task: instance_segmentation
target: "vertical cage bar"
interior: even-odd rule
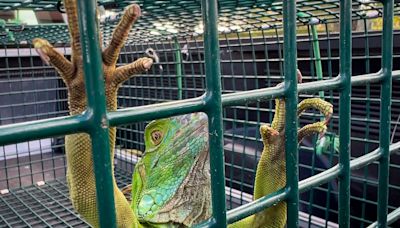
[[[87,112],[91,115],[91,119],[89,128],[92,144],[93,157],[96,186],[97,206],[98,208],[100,227],[115,227],[116,223],[115,210],[114,206],[113,185],[111,173],[111,166],[109,146],[109,136],[108,123],[106,115],[106,105],[104,83],[104,78],[102,68],[102,61],[99,42],[99,35],[96,11],[97,7],[97,0],[89,0],[87,1],[78,1],[78,8],[79,28],[81,36],[81,40],[86,91],[88,102]]]
[[[352,31],[352,0],[340,0],[340,50],[339,48],[340,55],[340,75],[341,83],[339,107],[339,139],[340,143],[339,150],[339,162],[341,170],[339,177],[339,227],[350,227],[350,145],[351,105],[351,70],[352,44],[351,46],[352,38],[351,30]]]
[[[223,127],[222,116],[221,93],[220,61],[218,32],[217,28],[218,24],[218,6],[216,0],[202,0],[202,4],[201,8],[204,26],[204,43],[205,67],[207,98],[207,106],[206,111],[208,116],[209,128],[210,167],[211,178],[212,182],[212,205],[214,222],[212,227],[226,227],[226,213],[225,190],[224,158],[223,149]]]
[[[182,66],[182,61],[180,44],[177,37],[174,37],[174,41],[175,57],[176,78],[177,82],[178,92],[178,99],[181,100],[183,96],[182,83],[182,74],[183,74],[182,70],[183,64]]]
[[[323,74],[321,56],[320,52],[319,39],[316,25],[315,24],[311,24],[312,39],[313,51],[315,60],[315,64],[317,80],[323,80]],[[324,91],[320,91],[319,94],[320,98],[323,99],[324,99]],[[320,118],[323,119],[325,118]]]
[[[379,136],[380,144],[380,150],[382,154],[381,158],[379,160],[379,175],[378,198],[378,227],[387,227],[388,197],[389,169],[390,151],[389,153],[390,139],[390,130],[391,110],[392,74],[393,40],[393,0],[385,0],[383,8],[383,23],[382,46],[382,67],[383,79],[381,85],[381,96],[380,119],[380,132]]]
[[[366,58],[365,67],[365,73],[370,73],[370,58],[369,35],[370,37],[368,30],[368,21],[365,17],[363,20],[364,29],[365,45],[365,54]],[[371,84],[367,82],[366,87],[366,97],[365,106],[366,116],[364,116],[368,119],[371,119]],[[370,131],[371,125],[370,127],[371,122],[366,122],[365,129],[365,137],[366,139],[370,139]],[[366,202],[362,202],[361,214],[361,218],[364,219],[366,216],[367,208],[367,204]],[[363,198],[367,200],[367,190],[368,186],[367,182],[363,182]],[[364,154],[367,154],[370,150],[370,143],[365,142],[364,147]],[[364,172],[364,179],[368,179],[369,173],[368,166],[367,166],[363,168]],[[360,226],[364,227],[366,226],[365,221],[361,221]]]
[[[285,109],[290,111],[286,111],[285,136],[286,166],[286,172],[287,188],[289,188],[289,192],[287,200],[287,227],[291,228],[298,227],[299,206],[298,175],[298,152],[297,129],[297,112],[293,110],[297,110],[298,97],[297,90],[297,69],[296,24],[296,0],[283,1],[283,7],[284,39],[284,63],[285,85],[285,96],[286,100]]]

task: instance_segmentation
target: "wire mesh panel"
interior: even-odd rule
[[[34,50],[30,46],[24,45],[8,45],[3,43],[1,51],[0,64],[5,67],[1,68],[0,84],[1,90],[0,94],[1,102],[0,121],[2,125],[44,119],[59,116],[67,115],[67,106],[65,86],[53,68],[44,65]],[[65,161],[63,153],[63,145],[59,143],[61,138],[55,137],[0,147],[1,148],[0,157],[1,162],[0,183],[1,189],[7,189],[31,185],[39,181],[45,181],[54,179],[65,176]],[[59,49],[67,54],[67,47],[60,47]]]
[[[282,36],[276,27],[255,32],[237,32],[225,33],[220,36],[221,79],[224,93],[230,93],[274,86],[283,80]],[[226,180],[228,199],[228,209],[250,201],[253,189],[255,170],[263,147],[258,130],[260,123],[271,123],[274,110],[273,101],[224,108],[224,142],[226,169]],[[171,94],[178,89],[176,82],[176,68],[179,63],[174,60],[175,50],[171,39],[168,47],[160,46],[154,50],[161,56],[159,66],[154,71],[162,70],[163,81],[157,81],[159,75],[151,76],[147,75],[131,79],[129,83],[123,87],[119,101],[125,108],[160,101],[178,99],[177,93]],[[378,148],[379,132],[379,84],[368,84],[364,86],[353,87],[352,99],[352,157],[356,158]],[[352,172],[351,203],[351,223],[355,226],[365,226],[376,220],[377,177],[377,162],[367,168]],[[381,33],[369,29],[370,20],[365,19],[357,21],[353,37],[353,76],[368,74],[380,70],[381,52]],[[338,181],[333,181],[301,195],[300,209],[307,214],[301,218],[310,223],[317,222],[314,216],[324,219],[325,225],[330,221],[336,223],[338,218]],[[179,41],[183,63],[183,98],[196,97],[203,93],[205,84],[201,80],[205,75],[201,72],[204,62],[201,54],[203,50],[201,39]],[[315,154],[316,138],[311,138],[302,142],[300,153],[300,179],[305,179],[337,164],[338,154],[332,145],[322,154]],[[323,74],[323,79],[330,79],[339,74],[339,35],[333,23],[319,25],[319,41]],[[298,36],[299,68],[303,74],[304,83],[318,80],[316,74],[311,31],[311,24],[303,28],[304,33]],[[144,151],[143,130],[146,124],[136,124],[120,130],[121,148],[128,148],[120,153],[133,152],[132,162],[136,161],[136,150]],[[393,143],[400,135],[394,129],[397,124],[396,110],[398,105],[396,90],[394,88],[392,107],[393,111],[392,124]],[[331,122],[328,134],[334,137],[338,135],[338,113],[336,109]],[[339,97],[336,91],[330,90],[323,96],[337,108]],[[395,175],[390,175],[390,198],[395,200],[399,183],[395,184],[396,179]],[[313,113],[305,113],[300,124],[303,125],[314,122],[321,117]],[[394,63],[399,61],[398,43],[396,39],[400,34],[396,31],[394,37],[395,43]],[[397,156],[393,155],[391,166],[391,173],[395,173],[398,168]],[[389,210],[397,208],[400,202],[390,201]],[[316,94],[300,95],[301,99],[320,96]],[[398,65],[394,64],[394,70],[398,70]],[[392,87],[397,88],[397,80]],[[152,83],[144,86],[143,82]],[[149,92],[154,88],[154,93]]]
[[[206,92],[205,43],[201,18],[200,2],[188,1],[182,6],[170,7],[168,12],[161,12],[164,3],[143,3],[144,17],[133,31],[119,57],[117,65],[124,65],[147,54],[151,49],[156,53],[158,60],[150,70],[131,79],[120,88],[118,96],[119,108],[135,107],[191,98],[198,98]],[[0,226],[58,226],[85,227],[89,225],[81,220],[70,204],[65,180],[66,166],[63,137],[54,136],[42,139],[0,147],[0,189],[9,189],[0,196]],[[267,8],[267,2],[246,1],[233,4],[228,1],[219,3],[219,59],[222,89],[223,94],[273,87],[284,80],[284,33],[282,27],[282,3],[276,3]],[[32,47],[30,40],[38,36],[46,37],[69,59],[68,32],[65,24],[42,26],[26,26],[22,31],[14,30],[13,37],[2,34],[0,55],[0,124],[5,125],[68,115],[66,87],[53,68],[45,65]],[[261,123],[271,123],[275,110],[274,100],[259,100],[254,102],[223,108],[223,145],[225,164],[225,179],[226,207],[230,209],[252,202],[255,172],[263,147],[259,129]],[[340,74],[339,1],[298,1],[297,55],[298,67],[303,76],[303,83],[332,79]],[[352,76],[374,74],[381,69],[382,49],[382,4],[374,2],[353,1],[352,44]],[[379,148],[381,89],[380,83],[368,83],[353,85],[351,96],[351,158],[357,158]],[[308,137],[299,146],[299,179],[304,180],[338,165],[340,152],[336,151],[340,120],[339,111],[340,94],[336,87],[321,92],[301,94],[299,100],[312,97],[320,97],[334,104],[334,113],[329,123],[327,138],[332,143],[321,149],[321,140],[316,137]],[[353,227],[366,227],[377,220],[379,178],[377,161],[368,166],[351,172],[349,224]],[[300,226],[325,227],[337,227],[339,222],[339,197],[340,191],[339,182],[335,179],[300,194],[299,213]],[[121,188],[130,182],[134,166],[144,151],[144,129],[148,122],[142,121],[137,123],[118,125],[115,161],[117,179]],[[400,170],[400,158],[396,151],[391,157],[389,168],[389,213],[400,207],[400,183],[395,175]],[[400,135],[398,129],[400,103],[398,91],[399,83],[394,79],[392,92],[391,143],[398,142]],[[34,3],[15,1],[0,4],[1,9],[31,8],[38,11],[55,9],[57,1],[38,1]],[[400,18],[395,16],[393,70],[400,70]],[[101,26],[105,46],[110,39],[112,31],[120,15],[103,19]],[[300,126],[318,121],[321,117],[317,112],[311,111],[301,115]],[[104,8],[112,7],[118,12],[129,3],[123,1],[113,5],[105,1],[98,1]],[[395,14],[399,15],[399,4],[394,7]],[[400,225],[398,221],[391,224],[394,228]],[[317,24],[311,23],[317,18]],[[152,17],[159,14],[160,18]]]

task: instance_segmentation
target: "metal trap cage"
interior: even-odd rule
[[[118,97],[119,111],[107,114],[111,126],[118,126],[115,159],[115,174],[120,188],[130,183],[134,165],[144,150],[143,131],[149,120],[198,111],[205,112],[216,120],[210,126],[210,144],[213,207],[213,218],[199,226],[223,227],[285,199],[288,203],[288,227],[367,227],[376,225],[398,227],[400,223],[400,182],[396,176],[400,169],[399,141],[400,104],[399,83],[397,79],[400,75],[400,4],[395,1],[333,0],[299,1],[191,1],[134,1],[142,7],[143,15],[132,29],[126,45],[119,56],[118,65],[123,65],[145,55],[151,47],[160,60],[146,73],[132,78],[120,88]],[[39,37],[47,39],[67,57],[71,54],[67,25],[63,23],[28,25],[15,19],[0,25],[0,191],[0,227],[89,227],[74,210],[69,200],[66,182],[66,164],[63,135],[83,131],[91,133],[97,129],[84,127],[85,115],[69,117],[66,88],[53,67],[45,65],[32,46],[32,39]],[[275,108],[273,98],[286,97],[288,109],[294,110],[298,102],[305,98],[320,97],[334,104],[334,114],[330,121],[327,136],[331,143],[323,148],[316,137],[308,138],[298,146],[295,136],[286,141],[287,152],[287,188],[252,203],[255,170],[262,150],[259,128],[261,123],[271,123]],[[123,10],[131,1],[99,1],[84,1],[80,6],[87,18],[93,17],[96,4],[108,13],[101,14],[100,25],[104,44],[108,43]],[[17,0],[0,2],[2,12],[33,10],[36,14],[49,13],[58,14],[58,1],[28,1]],[[288,112],[286,118],[287,136],[296,135],[297,126],[317,121],[322,117],[310,110],[298,122],[294,112]],[[104,205],[99,207],[103,227],[113,227],[115,220],[113,209]],[[296,85],[296,65],[303,75],[303,83]],[[100,199],[112,200],[112,191],[104,191]],[[100,58],[93,51],[85,54],[94,62]],[[95,33],[96,25],[88,20],[85,25]],[[108,178],[109,171],[96,168],[96,172]],[[273,87],[284,80],[285,88]],[[101,86],[93,83],[94,89],[101,90]],[[102,108],[96,102],[92,108]],[[81,37],[87,41],[91,35]],[[93,136],[94,141],[102,140]],[[92,73],[92,77],[101,77]]]

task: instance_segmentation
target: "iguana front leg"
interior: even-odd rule
[[[54,66],[67,86],[68,94],[68,100],[70,115],[80,114],[86,110],[87,104],[84,81],[82,55],[80,39],[80,35],[78,27],[77,4],[77,0],[65,0],[64,3],[68,19],[68,23],[71,40],[71,61],[68,60],[53,47],[46,40],[38,38],[33,40],[33,44],[36,49],[44,61]],[[67,164],[67,179],[72,203],[74,207],[83,218],[95,227],[99,227],[99,220],[96,202],[96,194],[92,155],[91,141],[89,135],[84,133],[65,136],[65,141]],[[116,28],[109,46],[105,48],[102,54],[103,62],[102,66],[104,74],[107,108],[108,112],[117,110],[117,93],[119,86],[133,75],[148,70],[152,65],[153,61],[149,58],[141,58],[128,65],[116,68],[116,63],[121,48],[126,40],[131,27],[141,14],[139,5],[131,5],[126,10],[120,22]],[[122,192],[118,188],[114,178],[114,192],[117,221],[119,227],[138,227],[139,223]],[[115,140],[116,136],[116,128],[114,127],[109,129],[110,151],[110,156],[113,165]]]
[[[276,99],[276,108],[274,117],[271,126],[267,125],[261,125],[260,130],[264,146],[260,160],[257,167],[254,190],[253,196],[255,200],[284,188],[286,183],[285,143],[285,116],[286,112],[284,99]],[[280,202],[278,204],[230,225],[229,228],[250,227],[255,227],[280,228],[285,226],[286,222],[286,202]],[[318,98],[306,99],[299,103],[298,108],[298,116],[307,109],[314,108],[320,111],[326,116],[325,121],[309,124],[301,128],[298,132],[298,136],[299,142],[306,136],[317,133],[321,134],[325,132],[328,121],[333,111],[331,104]],[[301,74],[298,70],[299,81],[301,81]]]

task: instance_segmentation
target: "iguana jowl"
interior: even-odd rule
[[[135,168],[132,186],[132,202],[131,207],[114,180],[114,189],[115,205],[118,227],[156,227],[189,226],[209,218],[211,213],[207,118],[205,114],[196,113],[154,121],[147,126],[145,132],[146,152]],[[89,135],[83,133],[66,136],[67,178],[71,199],[75,209],[94,227],[99,227],[99,217],[97,209],[91,143]],[[71,62],[58,52],[45,40],[37,38],[32,43],[45,61],[54,66],[67,86],[70,115],[81,114],[86,108],[86,99],[83,75],[82,55],[78,25],[76,0],[64,0],[71,39]],[[284,134],[285,112],[284,99],[277,99],[274,120],[271,126],[263,125],[260,129],[264,145],[262,156],[257,168],[254,198],[258,199],[285,186]],[[115,66],[120,50],[126,40],[131,27],[140,15],[140,7],[132,4],[126,11],[115,30],[109,46],[103,50],[103,67],[108,111],[115,111],[117,107],[117,91],[120,85],[133,75],[148,70],[154,62],[149,58],[141,58],[128,65],[120,67]],[[231,225],[233,227],[283,227],[286,221],[286,206],[284,202]],[[332,105],[319,99],[307,99],[299,104],[299,114],[307,108],[316,108],[329,117],[332,112]],[[299,140],[309,134],[325,132],[327,121],[307,125],[299,130]],[[114,126],[109,132],[111,158],[113,161],[116,131]]]

